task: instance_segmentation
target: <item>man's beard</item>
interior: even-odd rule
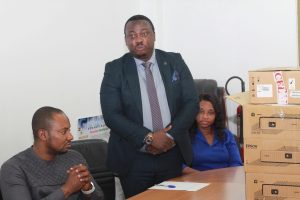
[[[68,148],[59,150],[54,149],[51,145],[51,141],[49,145],[48,143],[48,154],[55,155],[55,156],[58,155],[64,154],[68,152],[69,149]]]

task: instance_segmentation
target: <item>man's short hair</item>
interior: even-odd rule
[[[38,137],[38,131],[41,129],[50,130],[51,126],[51,123],[53,118],[53,114],[63,114],[65,113],[61,110],[60,109],[48,106],[46,106],[38,109],[34,114],[32,120],[32,128],[34,139],[35,141]]]
[[[149,18],[143,15],[135,15],[131,17],[126,21],[124,28],[124,34],[127,34],[125,33],[126,29],[126,25],[131,21],[145,20],[146,21],[150,23],[148,24],[150,24],[153,31],[154,33],[155,31],[155,29],[153,24]]]

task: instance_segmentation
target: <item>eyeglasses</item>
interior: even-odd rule
[[[144,39],[148,37],[151,33],[148,31],[143,31],[139,33],[131,32],[130,33],[126,35],[126,39],[127,38],[131,40],[138,39],[136,38],[140,37]]]

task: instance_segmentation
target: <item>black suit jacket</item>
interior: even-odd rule
[[[139,151],[143,144],[143,139],[151,131],[143,126],[142,102],[139,82],[137,68],[132,54],[128,53],[120,58],[106,64],[104,76],[101,86],[100,93],[101,108],[106,125],[111,129],[111,134],[108,145],[108,154],[107,165],[112,171],[120,175],[126,174],[135,156]],[[192,158],[192,149],[189,137],[188,130],[194,120],[198,110],[198,100],[192,76],[188,68],[179,53],[174,53],[166,52],[156,49],[156,58],[163,81],[166,92],[167,99],[171,115],[171,120],[172,128],[168,133],[172,135],[181,152],[186,164],[190,165]]]

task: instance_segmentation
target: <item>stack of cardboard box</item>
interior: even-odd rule
[[[244,161],[244,165],[246,174],[246,194],[247,200],[293,200],[300,200],[300,94],[300,70],[296,68],[290,69],[271,68],[273,69],[258,70],[249,72],[249,92],[231,97],[232,99],[242,104],[243,108]]]

